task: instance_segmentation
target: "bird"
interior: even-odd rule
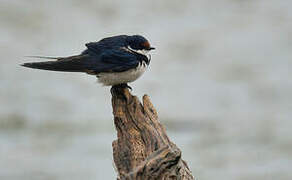
[[[132,89],[128,84],[138,79],[146,70],[149,66],[151,59],[149,52],[154,49],[146,38],[140,35],[119,35],[115,36],[107,37],[95,42],[85,43],[86,49],[78,55],[74,55],[65,57],[57,57],[35,56],[27,56],[33,58],[39,58],[46,59],[49,61],[37,62],[30,62],[21,64],[22,66],[30,68],[52,71],[73,72],[81,72],[97,76],[98,82],[106,86],[112,86],[125,87]]]

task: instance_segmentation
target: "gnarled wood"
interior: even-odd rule
[[[148,96],[144,94],[143,101],[143,106],[136,96],[132,96],[127,88],[113,87],[112,90],[112,102],[115,127],[116,127],[118,139],[112,142],[114,161],[119,174],[118,179],[121,180],[130,180],[161,179],[170,179],[189,180],[193,178],[186,162],[181,159],[181,151],[175,144],[170,141],[163,126],[159,122],[157,113]]]

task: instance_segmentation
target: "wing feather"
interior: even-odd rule
[[[135,55],[125,51],[121,49],[115,49],[117,50],[112,50],[106,51],[102,53],[99,59],[98,64],[95,69],[99,72],[119,72],[126,71],[133,68],[137,67],[139,63],[139,61]]]

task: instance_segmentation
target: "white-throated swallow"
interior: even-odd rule
[[[99,82],[106,86],[111,86],[120,85],[128,87],[127,83],[132,82],[139,78],[145,71],[149,65],[151,58],[149,54],[148,56],[149,51],[156,48],[151,47],[149,41],[142,36],[138,35],[129,36],[127,35],[120,35],[118,36],[108,37],[96,42],[91,42],[86,44],[87,49],[78,55],[66,57],[51,57],[32,56],[30,57],[52,59],[54,60],[50,61],[25,63],[21,66],[38,69],[54,71],[75,72],[83,72],[97,77]]]

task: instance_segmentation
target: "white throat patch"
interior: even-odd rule
[[[141,50],[135,50],[133,49],[129,46],[127,46],[127,50],[128,49],[131,51],[133,51],[139,54],[143,55],[147,57],[149,56],[149,50],[143,50],[145,49]]]

